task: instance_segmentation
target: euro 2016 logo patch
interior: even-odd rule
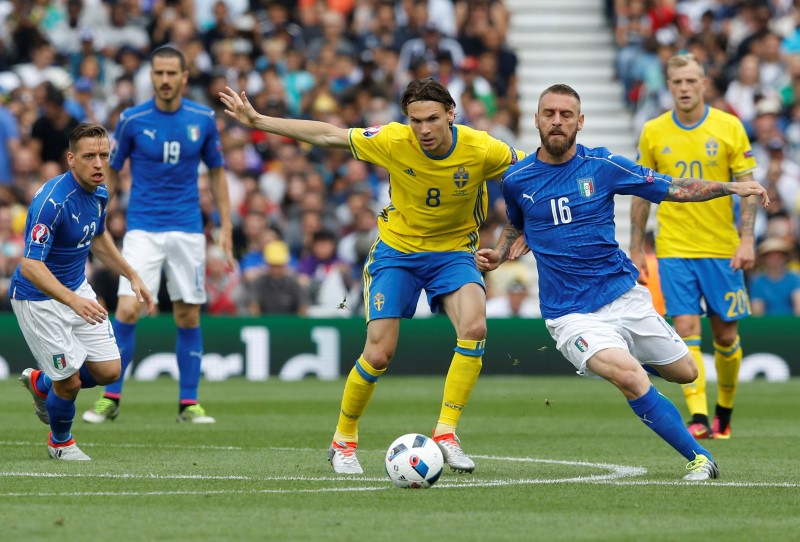
[[[65,369],[67,365],[66,359],[64,353],[61,354],[53,355],[53,364],[56,369]]]
[[[187,134],[190,141],[195,142],[199,140],[201,133],[199,125],[188,125],[187,128]]]
[[[370,138],[378,134],[381,130],[381,126],[374,126],[366,128],[363,132],[363,136],[366,138]]]
[[[593,179],[591,176],[586,178],[582,178],[577,180],[579,186],[580,194],[584,197],[589,197],[593,195],[595,191]]]
[[[585,339],[581,336],[580,336],[575,340],[574,344],[579,351],[583,353],[587,351],[589,346]]]
[[[33,243],[42,244],[46,244],[49,239],[50,233],[50,229],[45,225],[40,223],[36,223],[31,230],[30,238]]]
[[[381,311],[383,307],[385,302],[385,298],[383,294],[381,293],[377,293],[373,298],[373,304],[374,308],[378,311]]]

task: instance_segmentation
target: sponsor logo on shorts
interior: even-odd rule
[[[53,364],[56,369],[65,369],[67,365],[65,354],[61,354],[53,355]]]
[[[575,341],[574,343],[577,349],[581,352],[585,352],[588,350],[588,346],[589,346],[586,340],[581,336],[579,336]]]
[[[376,310],[381,311],[383,307],[385,302],[385,298],[383,294],[381,293],[377,293],[373,298],[373,305]]]
[[[32,227],[30,236],[33,243],[41,244],[45,244],[49,240],[50,232],[49,228],[44,224],[38,223]]]
[[[363,136],[366,138],[370,138],[376,135],[380,132],[382,127],[380,126],[373,126],[366,128],[363,132]]]

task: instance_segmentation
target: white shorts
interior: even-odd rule
[[[161,271],[163,266],[167,280],[167,288],[170,299],[174,301],[180,300],[186,303],[200,305],[206,303],[205,277],[206,243],[204,235],[181,232],[147,232],[140,230],[126,232],[123,241],[122,255],[135,270],[152,294],[156,297],[160,285]],[[134,296],[130,283],[125,277],[120,277],[118,296]]]
[[[11,304],[20,328],[33,355],[42,370],[54,381],[60,381],[68,378],[80,369],[84,362],[102,362],[120,359],[120,355],[109,319],[102,323],[93,325],[88,323],[67,306],[55,300],[33,301],[12,299]],[[79,296],[96,301],[96,295],[86,280],[75,292]]]
[[[653,365],[666,365],[677,361],[688,354],[688,348],[680,337],[654,309],[650,292],[643,286],[637,285],[612,302],[589,314],[570,314],[554,319],[547,319],[545,323],[559,350],[576,368],[579,375],[587,374],[586,362],[601,349],[620,348],[626,350],[641,363]]]

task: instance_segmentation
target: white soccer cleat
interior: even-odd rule
[[[475,463],[465,454],[460,446],[458,437],[453,433],[449,433],[437,436],[434,436],[433,439],[439,447],[442,453],[445,463],[450,466],[452,470],[470,473],[474,471],[475,467]]]
[[[88,461],[92,459],[76,446],[74,438],[64,443],[54,443],[51,436],[48,440],[48,453],[50,458],[65,461]]]
[[[216,423],[216,419],[207,415],[203,407],[199,404],[188,405],[178,416],[176,421],[181,422],[187,422],[195,424],[211,424]]]
[[[719,470],[715,463],[704,455],[697,453],[695,459],[687,464],[686,468],[689,472],[682,479],[686,481],[703,481],[718,478],[720,474]]]
[[[357,443],[341,441],[334,441],[329,448],[328,453],[328,459],[336,473],[341,474],[363,474],[363,470],[358,460],[356,453]]]
[[[49,424],[49,415],[46,408],[46,397],[41,397],[36,389],[33,377],[33,373],[38,371],[32,368],[26,368],[18,379],[21,383],[29,392],[33,398],[34,411],[38,418],[45,424]]]

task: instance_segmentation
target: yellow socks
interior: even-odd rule
[[[684,341],[687,345],[692,356],[695,361],[698,368],[698,376],[696,380],[689,384],[683,384],[682,387],[689,411],[691,415],[699,414],[708,416],[705,370],[700,348],[701,336],[685,336]]]
[[[433,436],[454,432],[464,407],[467,403],[481,370],[482,364],[482,356],[484,352],[485,340],[478,341],[457,339],[457,344],[445,382],[442,406],[438,422]]]
[[[714,343],[715,355],[715,364],[717,372],[718,384],[718,393],[717,404],[726,408],[733,408],[734,397],[737,389],[739,369],[743,358],[743,353],[740,344],[740,339],[738,335],[733,343],[727,347]]]
[[[358,442],[358,422],[371,398],[379,377],[384,373],[386,369],[376,370],[361,355],[349,373],[344,389],[338,423],[336,429],[333,440],[337,441]]]

